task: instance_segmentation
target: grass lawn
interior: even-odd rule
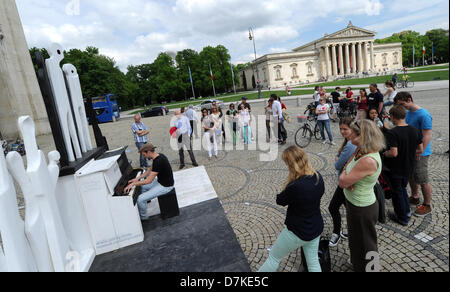
[[[373,83],[383,83],[387,80],[391,80],[392,75],[386,75],[382,76],[378,76],[358,79],[352,79],[335,81],[317,84],[314,85],[323,86],[341,86],[343,87],[349,85],[363,85],[368,86]],[[417,82],[421,81],[444,80],[449,80],[449,71],[438,71],[434,72],[409,73],[408,74],[411,81]],[[311,87],[311,85],[305,85],[298,88],[306,88]],[[398,74],[400,81],[401,77],[401,74]]]
[[[449,69],[449,64],[444,64],[446,65],[438,65],[430,66],[418,67],[410,69],[407,70],[409,71],[423,71],[434,70],[445,69]]]

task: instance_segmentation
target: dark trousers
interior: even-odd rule
[[[270,124],[271,122],[270,120],[266,120],[266,125],[267,133],[268,137],[267,140],[270,140],[271,136],[271,128]]]
[[[395,175],[391,175],[389,178],[391,183],[392,189],[392,202],[394,207],[394,211],[396,215],[399,220],[406,223],[409,221],[410,209],[410,205],[407,190],[408,181],[408,177],[404,177]]]
[[[369,252],[378,252],[377,241],[377,234],[375,226],[377,224],[379,212],[379,204],[376,202],[370,206],[364,207],[358,207],[346,200],[348,230],[349,236],[349,245],[352,265],[353,265],[355,272],[366,272],[366,267],[370,260],[365,260]]]
[[[140,155],[140,167],[142,168],[146,168],[150,167],[148,165],[147,159],[141,154]],[[136,146],[139,152],[141,148],[146,144],[148,143],[140,142],[135,142]]]
[[[342,226],[342,221],[340,211],[340,206],[345,205],[345,201],[346,201],[343,189],[338,186],[336,189],[331,201],[329,205],[329,211],[332,217],[333,223],[333,233],[338,234],[339,236]]]
[[[194,120],[190,120],[191,130],[192,128],[193,134],[191,136],[191,140],[195,134],[195,138],[198,138],[198,135],[196,121]]]
[[[184,154],[184,148],[185,146],[189,154],[191,160],[194,165],[198,164],[197,163],[194,154],[192,150],[192,141],[189,135],[187,134],[183,134],[179,136],[178,141],[179,155],[180,159],[180,163],[181,165],[185,165]]]

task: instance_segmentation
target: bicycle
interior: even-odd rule
[[[303,124],[303,126],[298,129],[295,135],[295,144],[301,148],[306,148],[311,142],[313,134],[317,140],[321,140],[320,128],[317,122],[314,128],[314,135],[313,132],[312,127],[309,120],[307,116],[298,116],[297,118],[299,123]]]
[[[414,83],[413,81],[405,80],[407,81],[398,82],[397,84],[397,88],[412,88],[414,87]]]

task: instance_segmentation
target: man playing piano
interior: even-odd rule
[[[140,149],[140,153],[147,159],[153,160],[153,165],[149,168],[140,176],[135,179],[129,181],[129,185],[124,190],[125,193],[129,193],[135,186],[141,186],[142,193],[138,198],[137,202],[141,220],[144,221],[148,219],[147,212],[147,205],[151,200],[168,193],[174,188],[174,180],[172,168],[166,156],[155,151],[156,147],[150,143],[145,145]]]

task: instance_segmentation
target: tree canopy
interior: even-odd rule
[[[393,34],[392,36],[382,39],[375,40],[375,42],[381,44],[397,42],[401,42],[403,46],[403,64],[406,66],[411,66],[415,63],[416,65],[422,65],[422,50],[425,45],[425,59],[429,65],[432,63],[432,43],[434,47],[434,61],[437,63],[444,63],[449,61],[449,37],[447,32],[442,29],[435,29],[429,31],[424,35],[414,31],[405,31]],[[416,59],[414,63],[413,60],[413,45],[415,50],[414,58]]]
[[[77,69],[80,79],[83,95],[93,97],[109,93],[115,94],[121,107],[125,109],[151,104],[190,99],[193,95],[189,72],[189,67],[191,70],[194,90],[196,97],[213,95],[213,91],[210,70],[210,65],[214,76],[215,87],[218,94],[231,91],[233,83],[231,69],[235,74],[235,84],[239,83],[237,67],[230,63],[231,58],[227,49],[223,45],[215,47],[207,46],[199,53],[191,49],[186,49],[177,53],[173,59],[170,54],[161,52],[152,64],[131,65],[127,67],[127,74],[120,71],[114,59],[100,54],[98,48],[88,46],[85,50],[73,49],[64,52],[65,57],[61,64],[72,63]],[[31,48],[30,52],[36,70],[35,53],[39,50],[45,58],[50,57],[45,49]]]

